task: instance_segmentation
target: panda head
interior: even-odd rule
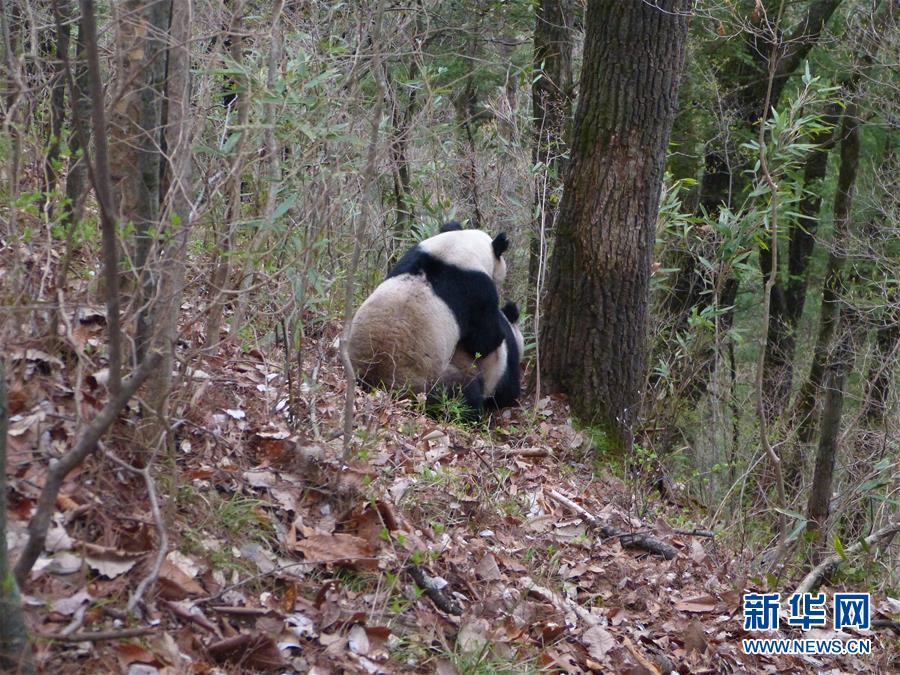
[[[482,271],[490,276],[498,288],[506,278],[507,268],[503,254],[509,249],[509,240],[506,233],[501,233],[492,239],[488,234],[480,230],[463,230],[459,222],[451,221],[443,226],[438,234],[419,243],[421,250],[447,263],[464,270]]]

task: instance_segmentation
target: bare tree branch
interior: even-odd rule
[[[843,555],[839,554],[834,554],[826,558],[806,575],[794,592],[796,594],[812,592],[821,582],[824,577],[834,571],[850,555],[855,554],[864,548],[868,549],[874,545],[888,545],[896,533],[900,531],[900,520],[896,520],[890,524],[878,530],[869,536],[846,548]]]
[[[46,481],[39,497],[35,513],[28,526],[29,538],[14,568],[15,576],[20,584],[24,583],[29,572],[43,549],[47,533],[59,491],[67,475],[84,461],[95,449],[99,440],[115,421],[124,407],[140,386],[161,361],[161,355],[157,352],[151,352],[129,378],[124,381],[118,395],[110,399],[101,411],[82,432],[74,448],[63,456],[51,462]]]
[[[95,149],[92,179],[100,210],[104,275],[107,315],[109,379],[108,389],[111,399],[118,399],[122,385],[122,358],[117,237],[117,227],[112,209],[112,185],[109,166],[104,95],[100,71],[96,20],[93,0],[79,0],[83,18],[85,52],[87,60],[92,123]]]

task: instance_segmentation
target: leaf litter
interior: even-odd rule
[[[631,490],[620,480],[594,470],[588,441],[569,424],[565,403],[553,397],[542,398],[536,408],[504,411],[484,430],[444,425],[420,414],[412,401],[394,400],[383,392],[357,392],[355,458],[343,464],[340,432],[345,382],[333,344],[339,327],[332,325],[306,353],[305,372],[317,372],[317,382],[289,395],[283,375],[258,349],[246,354],[227,344],[220,358],[197,359],[177,375],[180,389],[173,398],[174,450],[153,468],[170,544],[155,581],[132,617],[121,610],[150,568],[159,545],[143,483],[96,454],[66,479],[47,545],[24,592],[30,629],[37,637],[149,627],[141,638],[84,642],[38,639],[38,661],[47,672],[209,673],[218,672],[612,672],[647,673],[810,672],[809,658],[746,656],[741,651],[740,590],[746,561],[713,540],[676,534],[668,522],[680,516],[668,504],[645,495],[647,517],[637,517]],[[30,346],[14,353],[22,376],[10,388],[10,544],[14,558],[22,548],[49,457],[71,447],[78,417],[95,415],[105,396],[101,373],[79,382],[62,360]],[[619,536],[605,538],[551,494],[553,490],[618,530],[658,537],[678,552],[672,561],[625,545]],[[863,672],[896,657],[896,644],[873,632],[873,656],[819,659],[827,672]],[[79,344],[102,343],[103,312],[81,310]],[[127,457],[131,421],[126,414],[104,443]],[[895,600],[883,597],[872,602],[896,614]]]

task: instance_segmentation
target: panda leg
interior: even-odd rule
[[[484,411],[484,382],[482,376],[478,373],[466,373],[450,365],[428,395],[428,403],[432,406],[438,406],[450,399],[460,400],[463,404],[462,419],[470,423],[476,423],[482,418]]]
[[[468,411],[471,411],[471,417],[467,415],[466,419],[471,422],[476,422],[480,420],[484,413],[484,385],[483,378],[479,375],[463,385],[461,391],[462,397],[466,405]]]

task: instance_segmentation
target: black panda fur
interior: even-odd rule
[[[503,324],[505,336],[506,356],[505,363],[501,364],[503,368],[492,396],[486,398],[486,406],[496,409],[500,409],[516,405],[521,394],[521,364],[523,344],[522,334],[518,326],[520,314],[517,306],[514,302],[508,301],[501,310],[506,320]]]
[[[454,232],[476,232],[462,230],[458,223],[451,223],[444,226],[438,235],[414,247],[403,255],[388,275],[388,279],[406,274],[415,275],[423,274],[436,295],[450,308],[459,329],[459,346],[472,355],[485,355],[494,351],[501,345],[505,336],[503,322],[498,319],[494,310],[500,302],[495,279],[481,270],[465,269],[430,252],[427,247],[428,242]],[[500,260],[510,244],[504,232],[490,242],[495,259]]]
[[[518,325],[519,311],[516,303],[509,301],[497,313],[502,318],[501,322],[504,329],[504,341],[497,350],[477,359],[461,348],[457,349],[442,379],[443,385],[453,393],[461,396],[476,417],[480,417],[485,408],[495,410],[516,405],[521,392],[521,376],[520,367],[524,342]]]

